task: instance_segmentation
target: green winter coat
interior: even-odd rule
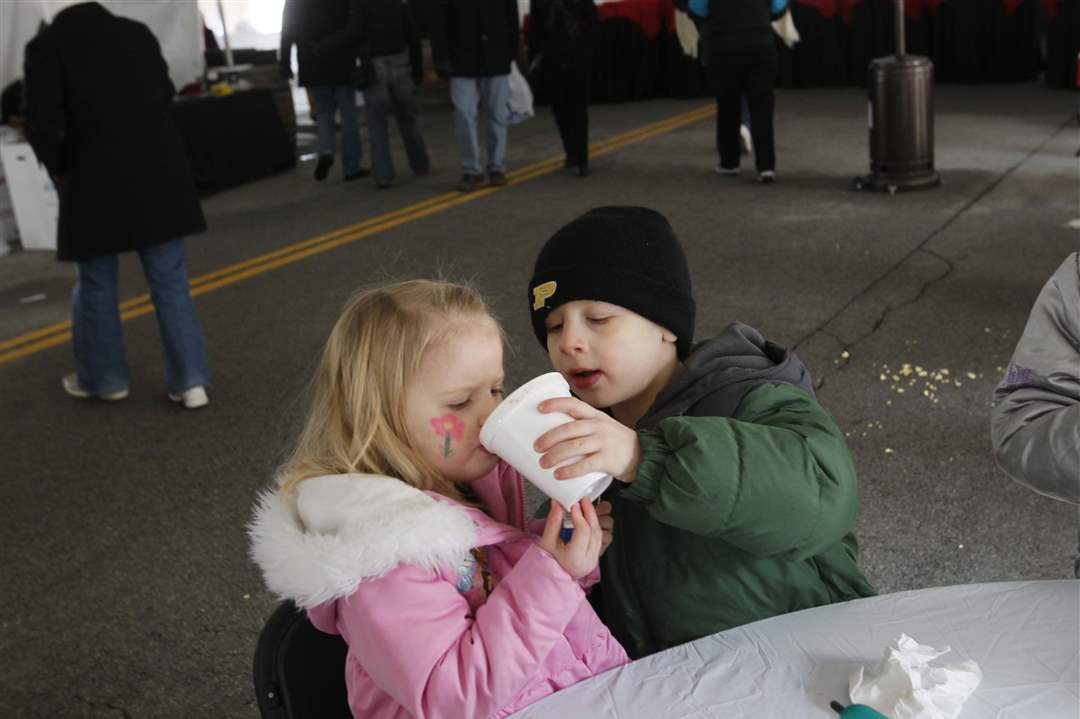
[[[813,396],[808,374],[795,355],[768,342],[749,326],[734,324],[718,337],[696,347],[684,366],[638,424],[643,460],[634,481],[609,493],[615,521],[614,541],[603,557],[599,598],[601,616],[632,657],[639,657],[756,620],[819,605],[873,595],[875,591],[857,567],[857,544],[851,529],[857,510],[857,482],[853,462],[837,426]]]

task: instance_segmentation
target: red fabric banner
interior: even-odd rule
[[[853,12],[855,7],[863,2],[863,0],[791,0],[799,4],[816,8],[826,19],[830,19],[839,14],[844,21],[849,24],[853,21]],[[908,19],[914,21],[920,20],[926,12],[934,12],[946,0],[905,0],[905,14]],[[1026,0],[1001,0],[1007,13],[1012,15]],[[1051,19],[1056,17],[1058,0],[1042,0],[1047,9]]]
[[[616,18],[626,18],[635,21],[646,33],[649,37],[655,39],[660,32],[661,28],[666,28],[667,32],[674,32],[674,7],[673,0],[622,0],[615,2],[609,2],[596,5],[601,21]]]

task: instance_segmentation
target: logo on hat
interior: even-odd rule
[[[533,306],[533,310],[539,310],[544,308],[546,301],[554,295],[558,284],[554,281],[549,281],[536,286],[533,290],[534,301]]]

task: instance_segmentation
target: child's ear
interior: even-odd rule
[[[666,329],[662,329],[662,341],[665,343],[675,344],[677,341],[677,336],[673,333]]]

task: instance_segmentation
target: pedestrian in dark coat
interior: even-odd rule
[[[24,95],[27,135],[38,157],[57,182],[60,199],[58,250],[60,260],[78,260],[139,249],[203,231],[206,226],[185,150],[167,112],[175,92],[156,38],[143,24],[114,16],[96,2],[70,6],[56,16],[52,24],[27,44]]]
[[[588,172],[588,109],[592,51],[592,32],[598,20],[598,15],[594,0],[531,0],[527,36],[530,59],[550,104],[566,154],[565,166],[576,170],[578,176],[585,177]]]
[[[291,53],[293,44],[297,46],[298,66],[298,84],[309,89],[315,101],[319,159],[314,174],[316,181],[325,179],[334,161],[337,147],[335,113],[340,113],[342,138],[342,159],[344,179],[349,181],[368,176],[370,172],[361,167],[362,152],[354,85],[354,70],[358,53],[358,27],[349,24],[349,0],[286,0],[283,10],[279,61],[286,77],[291,77]],[[349,31],[349,37],[342,37],[343,30]]]
[[[517,55],[520,35],[517,0],[429,0],[431,13],[429,23],[434,63],[440,75],[450,78],[450,92],[455,111],[455,132],[463,169],[458,191],[471,192],[484,184],[478,137],[478,116],[482,106],[487,117],[487,179],[493,187],[507,184],[505,159],[509,119],[509,76],[511,63]]]
[[[120,400],[128,394],[128,375],[117,296],[117,252],[138,251],[149,284],[164,348],[169,398],[190,408],[206,405],[209,376],[203,340],[188,285],[183,238],[206,228],[187,156],[168,114],[175,91],[157,40],[144,24],[114,16],[93,1],[66,8],[27,45],[25,53],[25,122],[30,144],[57,184],[59,199],[58,258],[77,261],[79,278],[73,296],[73,346],[77,371],[62,378],[65,391],[75,396]]]
[[[745,98],[749,110],[750,130],[758,179],[767,184],[775,180],[775,155],[773,126],[775,81],[778,67],[778,54],[771,24],[774,5],[786,7],[786,3],[769,0],[712,0],[708,6],[708,15],[700,26],[710,79],[717,101],[716,140],[719,159],[714,169],[721,175],[733,176],[739,173],[740,153],[741,96]],[[677,0],[677,6],[685,7],[685,0]]]

